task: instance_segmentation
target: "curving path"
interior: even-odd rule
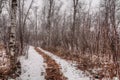
[[[35,48],[31,46],[29,48],[28,55],[28,59],[25,59],[25,56],[22,56],[20,59],[22,67],[22,72],[21,76],[16,80],[90,80],[90,78],[84,75],[83,72],[77,69],[72,62],[69,62],[55,55],[54,55],[51,53],[40,48],[33,49]],[[51,79],[48,78],[53,78]]]

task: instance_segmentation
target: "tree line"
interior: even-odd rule
[[[61,49],[61,48],[66,51],[71,51],[70,55],[80,55],[78,56],[85,55],[100,55],[109,56],[108,62],[112,59],[112,60],[118,68],[117,69],[119,69],[120,46],[120,17],[120,0],[100,0],[100,2],[99,6],[95,12],[91,7],[91,2],[89,5],[80,0],[70,0],[70,4],[68,8],[62,10],[63,6],[63,2],[59,0],[43,0],[43,5],[40,9],[39,6],[38,6],[33,5],[35,4],[34,0],[31,0],[31,2],[28,9],[26,11],[25,0],[0,0],[0,36],[1,41],[3,41],[6,46],[8,54],[9,55],[11,56],[11,59],[14,65],[16,60],[18,56],[27,54],[26,49],[28,49],[29,44],[30,45],[34,45],[35,47],[40,46],[44,48],[56,48]],[[5,8],[7,12],[6,14],[2,13],[4,9]],[[120,74],[119,70],[117,70],[115,74]]]

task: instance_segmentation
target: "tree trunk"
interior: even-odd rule
[[[11,68],[12,68],[12,71],[15,71],[15,70],[13,70],[15,68],[15,61],[16,61],[15,54],[16,54],[16,12],[17,12],[17,0],[12,0],[12,4],[11,4],[11,25],[9,30],[10,32],[9,33],[10,35],[9,35],[9,55],[10,55],[10,60],[11,60]],[[13,73],[14,73],[14,72]]]

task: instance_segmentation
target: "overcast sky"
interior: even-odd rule
[[[86,4],[90,4],[88,3],[92,1],[92,8],[97,8],[99,3],[99,0],[81,0],[86,2]],[[43,7],[42,6],[43,2],[42,1],[44,0],[34,0],[35,4],[35,6]],[[70,4],[69,2],[72,0],[60,0],[62,1],[64,5],[62,6],[66,6]],[[32,0],[27,0],[26,4],[27,2],[27,6],[29,6],[31,1]]]

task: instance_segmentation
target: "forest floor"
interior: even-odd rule
[[[28,56],[21,56],[20,58],[21,68],[21,72],[22,72],[20,76],[15,80],[119,80],[118,78],[114,76],[114,78],[112,79],[107,78],[103,76],[103,77],[98,79],[99,76],[101,76],[100,74],[104,73],[107,74],[107,73],[103,71],[106,71],[108,69],[109,72],[109,69],[115,71],[111,65],[108,65],[108,67],[103,67],[102,73],[98,74],[91,74],[89,70],[88,72],[88,69],[82,68],[83,67],[78,68],[78,65],[83,65],[85,63],[86,65],[86,62],[85,62],[78,64],[77,59],[78,61],[77,56],[75,61],[75,55],[74,57],[73,55],[74,59],[70,59],[72,58],[65,56],[57,54],[59,53],[55,54],[53,51],[52,53],[47,50],[43,50],[43,49],[38,47],[36,48],[32,46],[30,46],[28,52]],[[9,67],[5,67],[4,69],[3,65],[5,66],[9,66],[9,59],[7,59],[6,53],[4,49],[5,48],[0,48],[1,49],[0,52],[0,70],[4,71],[2,72],[8,72],[5,70],[9,70]],[[95,68],[97,69],[91,68],[92,71],[95,72],[100,70],[101,72],[101,68]],[[84,60],[90,63],[90,61]],[[87,64],[87,66],[91,67],[91,66]],[[111,72],[113,76],[113,74],[115,72]],[[94,78],[97,77],[97,79]],[[6,63],[3,63],[4,62]]]
[[[77,69],[76,65],[77,65],[76,63],[72,62],[62,59],[59,57],[51,53],[40,48],[35,48],[31,46],[30,47],[28,53],[28,59],[24,58],[26,57],[24,56],[20,58],[22,69],[22,73],[20,77],[17,79],[24,80],[92,80],[89,78],[91,77],[87,75],[82,71]]]
[[[51,48],[43,48],[47,51],[53,52],[51,53],[55,55],[56,55],[63,59],[67,61],[71,61],[76,63],[77,65],[75,66],[79,69],[92,76],[93,79],[94,77],[94,80],[96,79],[97,80],[119,80],[118,77],[117,78],[115,74],[116,68],[115,63],[111,60],[113,59],[109,59],[109,55],[104,55],[100,54],[102,55],[98,55],[92,54],[94,55],[84,54],[85,55],[78,53],[77,54],[74,52],[70,52],[70,51],[59,48],[53,48],[49,47]]]

